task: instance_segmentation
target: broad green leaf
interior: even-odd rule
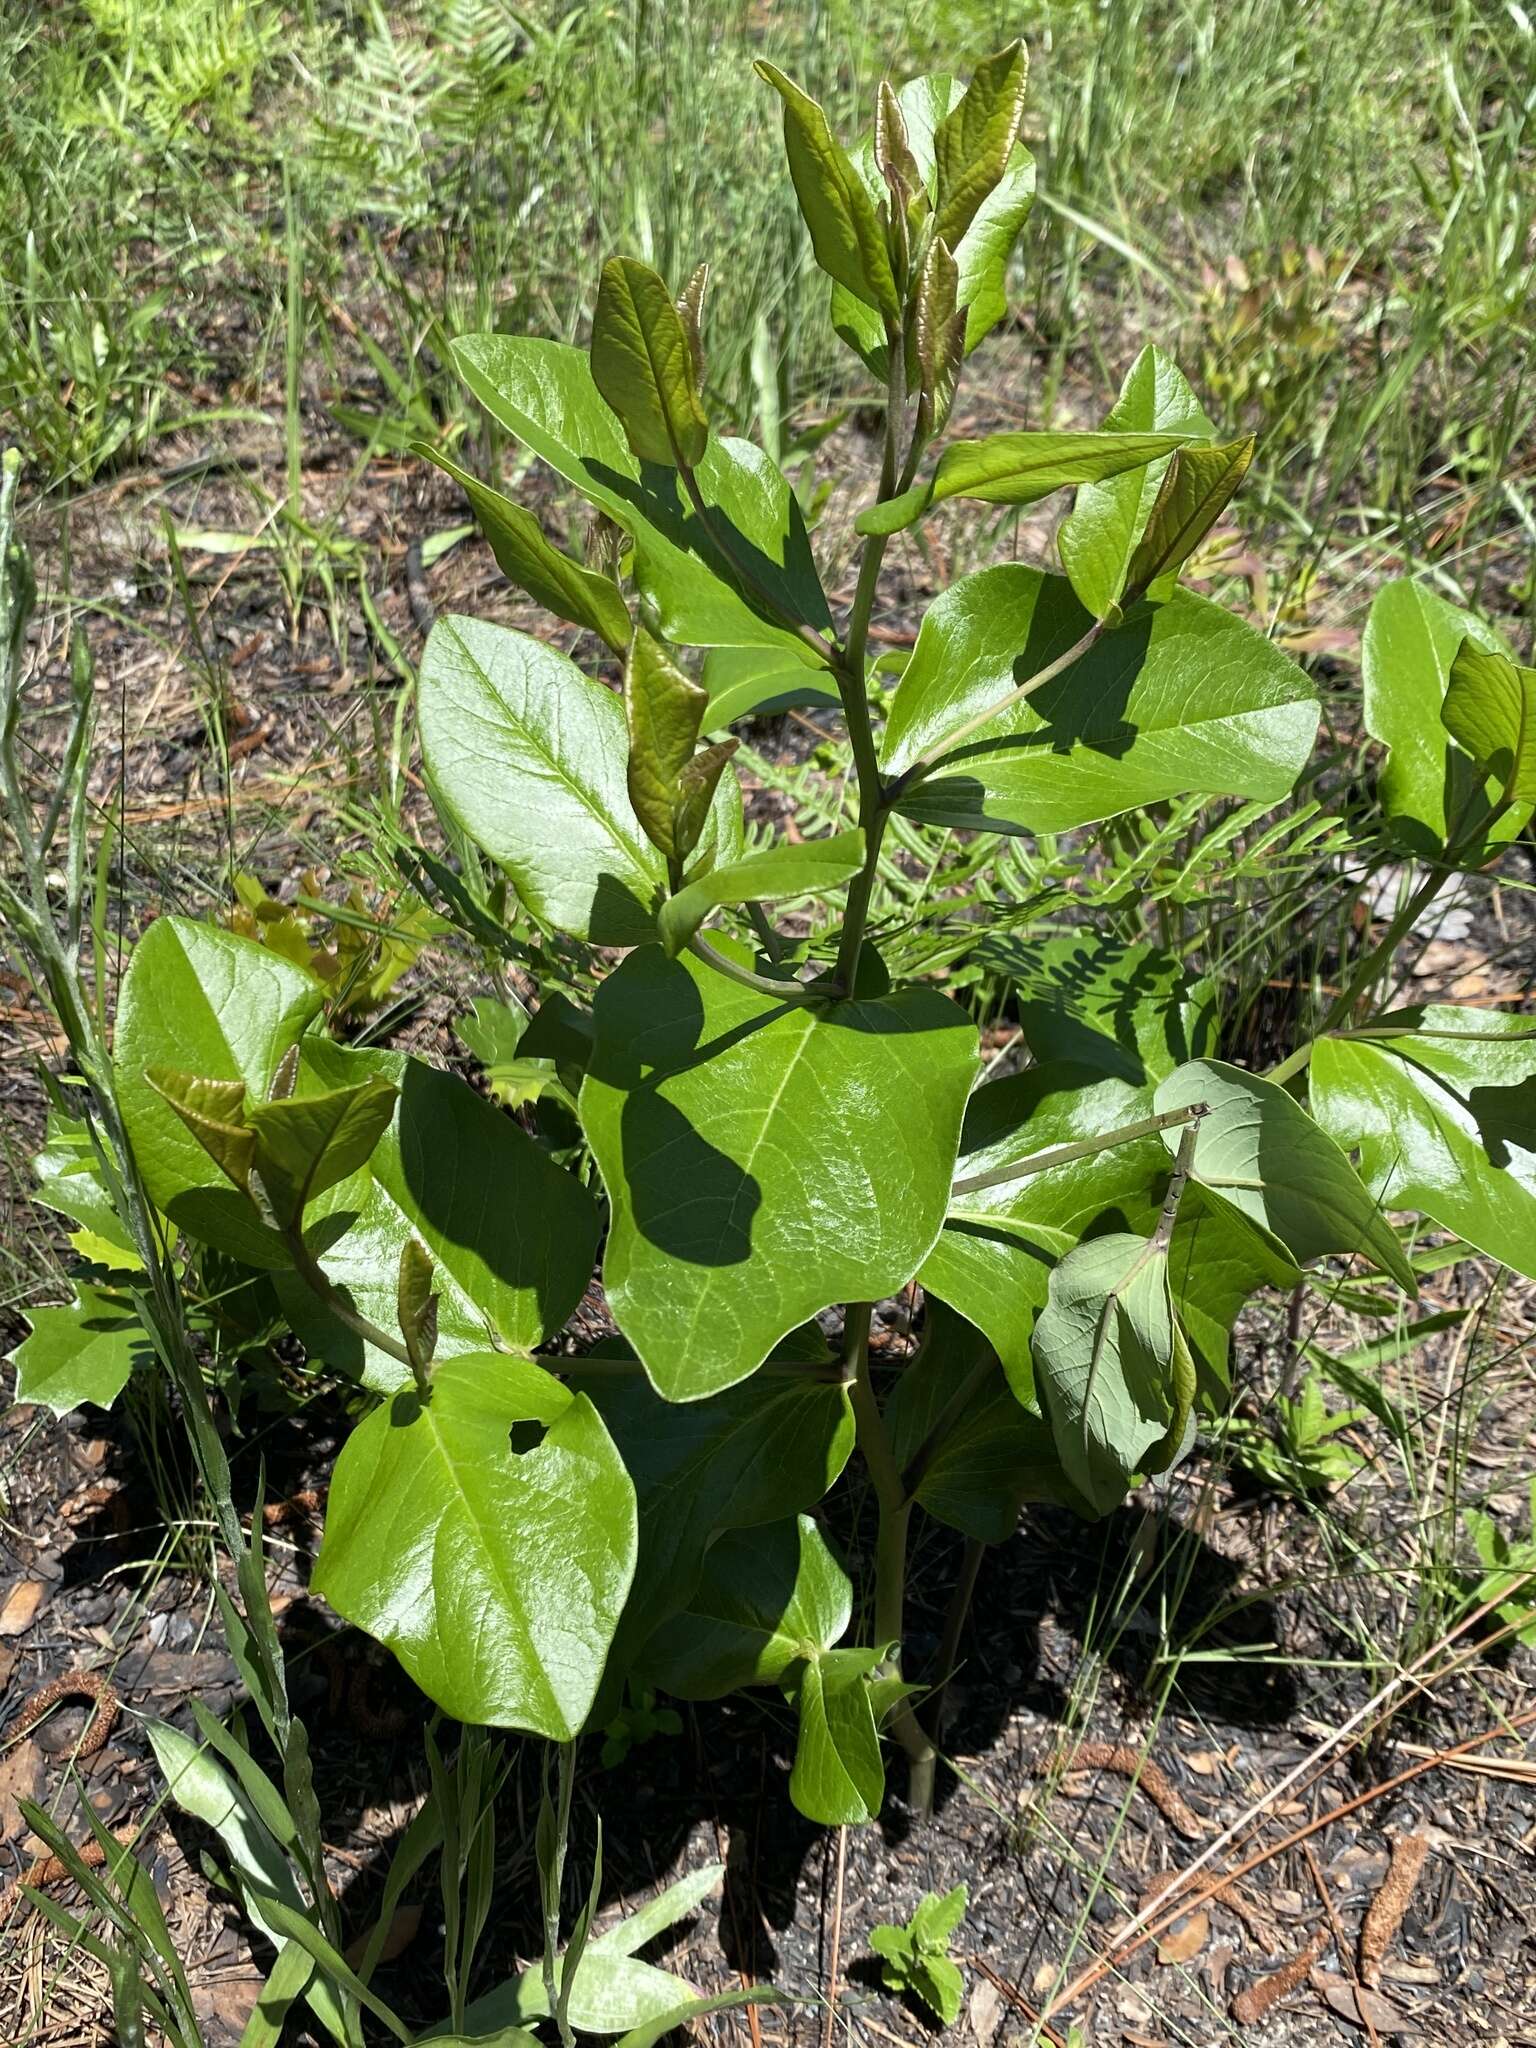
[[[918,1276],[925,1287],[984,1333],[998,1353],[1014,1393],[1027,1407],[1034,1404],[1031,1343],[1036,1317],[1046,1301],[1051,1269],[1092,1230],[1151,1231],[1169,1175],[1166,1152],[1155,1134],[993,1187],[953,1193],[943,1231]],[[1152,1110],[1145,1090],[1083,1067],[1053,1062],[979,1087],[968,1105],[955,1177],[963,1179],[1014,1163],[1036,1153],[1104,1134],[1148,1117]]]
[[[884,1771],[869,1678],[880,1657],[876,1650],[833,1650],[805,1664],[795,1692],[799,1718],[798,1740],[789,1785],[792,1800],[801,1814],[822,1825],[860,1824],[876,1817],[884,1799]]]
[[[1029,833],[1062,831],[1178,795],[1198,793],[1279,800],[1289,792],[1310,754],[1318,718],[1318,700],[1304,671],[1257,631],[1215,604],[1180,589],[1164,604],[1141,604],[1077,661],[974,733],[899,799],[900,810],[927,823]],[[897,775],[1074,646],[1092,622],[1064,579],[1021,564],[1003,564],[963,577],[929,608],[893,701],[882,750],[886,773]]]
[[[1004,1543],[1016,1530],[1020,1508],[1028,1501],[1050,1501],[1087,1511],[1064,1475],[1048,1423],[1016,1398],[998,1363],[958,1415],[948,1417],[949,1403],[992,1349],[986,1338],[935,1294],[928,1295],[922,1341],[917,1353],[902,1369],[882,1412],[896,1458],[905,1471],[921,1451],[924,1465],[913,1496],[929,1516],[986,1544]]]
[[[1092,432],[1011,432],[995,434],[977,442],[953,442],[944,450],[929,481],[860,514],[855,525],[862,534],[890,534],[914,524],[930,506],[958,496],[995,504],[1031,504],[1059,489],[1142,468],[1181,447],[1181,437],[1165,433],[1151,434]]]
[[[627,605],[611,577],[587,568],[553,546],[532,513],[454,464],[425,442],[413,442],[411,451],[430,460],[459,483],[469,500],[502,573],[552,614],[598,634],[615,653],[622,653],[629,644],[632,629]]]
[[[1166,458],[1141,469],[1083,486],[1058,538],[1062,564],[1082,605],[1093,617],[1103,617],[1122,596],[1131,559],[1157,499],[1167,467]],[[1126,377],[1118,399],[1103,422],[1106,431],[1118,433],[1161,433],[1212,439],[1216,430],[1174,361],[1150,345],[1141,351]]]
[[[370,1076],[350,1085],[323,1093],[246,1106],[245,1117],[255,1140],[254,1170],[280,1225],[297,1221],[310,1201],[363,1167],[392,1121],[397,1098],[396,1086],[383,1076]]]
[[[626,787],[629,754],[623,703],[560,653],[527,635],[480,620],[446,616],[435,623],[422,658],[418,702],[423,755],[437,800],[484,851],[506,868],[533,916],[547,926],[607,945],[641,944],[654,930],[652,903],[664,878],[664,863],[644,834]]]
[[[82,1226],[70,1240],[78,1247],[84,1238],[96,1252],[95,1262],[123,1272],[142,1271],[142,1263],[125,1223],[119,1218],[106,1185],[88,1125],[49,1110],[43,1149],[31,1160],[36,1180],[34,1199]]]
[[[852,1587],[845,1572],[809,1514],[795,1519],[725,1535],[709,1551],[701,1578],[685,1608],[662,1625],[644,1649],[646,1678],[676,1697],[692,1700],[718,1699],[737,1689],[778,1681],[795,1663],[830,1648],[847,1628],[852,1612]]]
[[[1074,1247],[1052,1269],[1047,1302],[1032,1335],[1036,1381],[1066,1472],[1100,1515],[1119,1505],[1134,1474],[1164,1464],[1183,1434],[1174,1374],[1174,1327],[1166,1254],[1139,1236],[1117,1232]]]
[[[626,662],[625,692],[629,737],[627,788],[634,811],[651,843],[669,860],[681,861],[691,849],[679,835],[679,777],[691,759],[708,699],[705,689],[682,672],[661,644],[642,628],[636,630]]]
[[[832,625],[797,501],[782,474],[759,448],[741,439],[713,436],[694,475],[708,516],[701,519],[674,470],[637,462],[615,417],[596,389],[585,354],[563,343],[481,334],[454,344],[455,362],[467,385],[491,415],[617,523],[634,544],[634,577],[663,637],[679,645],[802,646],[781,613],[824,631]]]
[[[521,1728],[559,1742],[575,1738],[587,1717],[633,1573],[636,1549],[635,1490],[592,1404],[528,1361],[487,1353],[443,1360],[433,1370],[430,1399],[404,1390],[369,1415],[350,1435],[335,1466],[314,1584],[339,1614],[390,1647],[414,1681],[447,1713],[467,1723]],[[538,1447],[518,1453],[508,1442],[512,1424],[531,1420],[550,1423]]]
[[[725,1875],[725,1864],[713,1863],[688,1872],[660,1893],[647,1899],[614,1926],[591,1940],[591,1952],[612,1955],[633,1955],[688,1916],[707,1897],[720,1889]]]
[[[638,1958],[608,1950],[593,1942],[581,1955],[571,1978],[567,2019],[577,2033],[609,2036],[648,2029],[699,1995],[688,1981]],[[525,2026],[548,2016],[548,2001],[541,1962],[471,2003],[464,2014],[469,2040],[479,2048],[488,2027],[494,2024]]]
[[[1130,558],[1121,602],[1127,605],[1144,594],[1160,599],[1171,593],[1182,565],[1206,537],[1238,489],[1252,461],[1256,440],[1250,435],[1232,443],[1180,446],[1170,457],[1144,529]]]
[[[1317,1119],[1340,1143],[1359,1151],[1361,1177],[1382,1208],[1416,1210],[1503,1263],[1536,1278],[1536,1019],[1448,1005],[1428,1005],[1379,1019],[1380,1036],[1326,1037],[1314,1047],[1309,1073],[1310,1102]]]
[[[62,1416],[86,1402],[109,1409],[128,1381],[135,1359],[153,1356],[137,1314],[126,1299],[79,1283],[73,1302],[64,1306],[32,1308],[26,1313],[31,1332],[10,1355],[16,1370],[15,1403],[37,1403]]]
[[[779,902],[809,895],[827,895],[848,883],[864,863],[864,834],[860,828],[826,838],[798,843],[781,842],[743,860],[710,871],[664,903],[658,921],[661,942],[670,956],[679,953],[710,912],[717,907],[754,902]]]
[[[1027,86],[1028,60],[1024,44],[1017,40],[978,65],[963,95],[933,131],[937,174],[935,232],[953,247],[959,244],[985,200],[993,193],[1007,171],[1018,137]]]
[[[1179,1068],[1159,1085],[1154,1098],[1158,1112],[1204,1102],[1210,1111],[1200,1123],[1193,1154],[1193,1179],[1205,1190],[1278,1243],[1300,1265],[1330,1253],[1363,1254],[1416,1297],[1416,1279],[1376,1199],[1368,1191],[1335,1141],[1280,1086],[1219,1061],[1198,1059]],[[1163,1133],[1163,1144],[1175,1152],[1182,1136],[1177,1126]]]
[[[323,1270],[363,1314],[385,1329],[395,1328],[400,1256],[407,1241],[418,1240],[434,1261],[438,1356],[485,1349],[493,1343],[529,1351],[556,1332],[579,1300],[591,1273],[599,1220],[590,1194],[514,1123],[459,1078],[400,1055],[315,1044],[307,1048],[300,1088],[342,1085],[371,1072],[400,1089],[393,1121],[363,1171],[328,1190],[311,1205],[307,1227],[324,1238]],[[278,1283],[284,1307],[308,1347],[380,1391],[408,1385],[407,1368],[363,1341],[328,1313],[297,1279],[284,1275]]]
[[[664,1397],[693,1400],[753,1373],[783,1335],[836,1300],[880,1298],[905,1284],[930,1249],[941,1225],[962,1112],[976,1066],[974,1027],[958,1008],[929,989],[913,989],[879,1000],[786,1004],[742,987],[692,957],[670,962],[658,947],[633,953],[601,986],[595,1002],[596,1046],[578,1108],[613,1209],[603,1273],[611,1310]]]
[[[854,1427],[847,1392],[839,1383],[805,1373],[761,1374],[711,1398],[677,1408],[661,1400],[642,1375],[592,1379],[589,1390],[631,1475],[639,1498],[640,1544],[636,1575],[612,1656],[611,1679],[620,1682],[657,1627],[686,1604],[699,1578],[708,1548],[721,1532],[758,1527],[809,1510],[821,1500],[841,1473],[853,1449]]]
[[[874,309],[892,329],[901,320],[901,305],[892,271],[883,228],[872,199],[851,160],[832,135],[824,110],[774,65],[759,58],[754,68],[779,94],[784,104],[783,125],[786,153],[799,204],[810,232],[817,264],[838,284]]]
[[[1508,653],[1499,637],[1489,626],[1421,584],[1406,578],[1382,586],[1373,601],[1362,641],[1363,718],[1367,731],[1389,751],[1378,780],[1379,800],[1399,842],[1422,854],[1438,853],[1445,845],[1448,826],[1463,816],[1476,798],[1479,779],[1471,761],[1450,744],[1442,713],[1453,662],[1464,641],[1493,654]],[[1510,814],[1496,824],[1490,837],[1507,838],[1520,829],[1519,814]]]
[[[469,1015],[455,1020],[455,1033],[483,1070],[492,1099],[513,1110],[539,1100],[547,1091],[563,1089],[554,1057],[520,1052],[521,1043],[530,1026],[530,1016],[514,996],[505,1002],[483,997],[472,1000]]]
[[[692,469],[700,461],[708,439],[708,426],[696,386],[693,348],[677,307],[663,279],[647,265],[630,257],[617,257],[603,265],[593,322],[590,357],[594,384],[622,424],[633,455],[642,462]]]
[[[795,706],[838,709],[840,701],[827,672],[802,649],[799,654],[787,646],[781,648],[715,647],[706,655],[700,679],[710,694],[704,729],[714,732],[748,716],[767,716]]]
[[[962,1882],[944,1895],[926,1894],[914,1911],[909,1924],[911,1936],[918,1950],[945,1950],[964,1918],[968,1902],[968,1887]]]
[[[1036,1406],[1030,1347],[1035,1318],[1046,1301],[1050,1269],[1076,1243],[1111,1230],[1150,1233],[1161,1209],[1171,1163],[1160,1139],[1150,1134],[991,1188],[955,1192],[940,1240],[919,1273],[923,1286],[987,1334],[1002,1361],[1014,1394],[1027,1411]],[[956,1179],[967,1179],[1065,1145],[1117,1131],[1154,1113],[1151,1091],[1105,1075],[1103,1068],[1053,1060],[977,1089],[967,1110]],[[1195,1188],[1186,1189],[1169,1252],[1170,1272],[1176,1306],[1210,1390],[1224,1385],[1228,1334],[1241,1307],[1260,1285],[1292,1285],[1299,1276],[1285,1254]]]
[[[1441,716],[1446,729],[1472,760],[1489,773],[1504,801],[1527,813],[1536,803],[1536,671],[1464,638],[1453,661]]]
[[[247,1198],[230,1185],[180,1117],[146,1078],[149,1067],[163,1067],[213,1080],[243,1083],[253,1100],[266,1100],[279,1064],[321,1010],[324,990],[310,974],[253,941],[176,916],[156,919],[133,951],[122,987],[113,1049],[116,1083],[128,1135],[152,1203],[193,1236],[254,1266],[282,1268],[289,1261],[274,1233],[262,1224]]]
[[[1158,1080],[1187,1060],[1215,1050],[1214,990],[1210,982],[1190,982],[1178,956],[1146,943],[1124,944],[1106,935],[1076,930],[1040,940],[1006,932],[987,936],[972,957],[1013,982],[1015,1010],[1029,1049],[1038,1062],[1063,1061],[1094,1068],[1134,1084]]]

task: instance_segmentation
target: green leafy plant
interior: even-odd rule
[[[1257,1289],[1297,1289],[1318,1262],[1362,1261],[1409,1296],[1418,1284],[1395,1212],[1532,1272],[1536,1175],[1527,1111],[1536,1043],[1523,1021],[1445,1005],[1381,1010],[1396,950],[1449,878],[1488,861],[1531,814],[1530,672],[1476,622],[1407,584],[1378,597],[1366,651],[1366,724],[1388,754],[1365,843],[1414,865],[1402,911],[1337,966],[1337,993],[1268,1076],[1233,1063],[1218,986],[1158,940],[1037,924],[1090,859],[1078,831],[1120,820],[1147,833],[1285,834],[1320,716],[1308,675],[1254,625],[1180,581],[1244,480],[1253,442],[1221,434],[1172,360],[1143,348],[1102,428],[943,441],[967,357],[1005,313],[1010,257],[1034,188],[1020,129],[1026,57],[1012,44],[974,74],[880,87],[872,136],[846,150],[812,98],[764,63],[834,330],[876,378],[884,424],[879,480],[859,517],[851,601],[835,613],[798,491],[763,449],[712,424],[704,271],[681,285],[622,255],[601,271],[589,349],[494,331],[458,341],[455,365],[496,428],[564,479],[595,515],[592,563],[559,550],[529,511],[452,464],[506,574],[577,634],[576,655],[480,618],[440,617],[419,667],[420,752],[449,852],[409,856],[444,923],[477,948],[496,986],[462,1029],[505,1111],[419,1056],[348,1043],[307,928],[241,933],[169,915],[149,925],[127,964],[109,1057],[79,982],[86,811],[75,778],[38,797],[17,752],[25,565],[9,560],[3,791],[24,874],[0,902],[69,1033],[110,1216],[140,1263],[112,1283],[207,1421],[187,1312],[237,1276],[355,1397],[356,1421],[334,1468],[314,1590],[382,1644],[446,1715],[571,1746],[650,1693],[685,1700],[772,1689],[795,1716],[791,1797],[818,1822],[867,1821],[885,1800],[885,1736],[906,1751],[915,1803],[932,1800],[936,1744],[904,1645],[908,1541],[917,1515],[995,1545],[1032,1500],[1099,1517],[1179,1460],[1230,1397],[1229,1332]],[[894,689],[869,654],[887,547],[957,498],[1020,507],[1071,489],[1057,571],[1011,560],[958,577],[929,604]],[[802,699],[842,718],[842,767],[820,836],[797,843],[745,821],[732,718]],[[85,1296],[40,1315],[29,1372],[80,1398],[112,1399],[123,1354]],[[955,997],[981,961],[1007,984],[1029,1065],[984,1075],[973,1016]],[[858,1586],[817,1514],[856,1456],[876,1513],[871,1565]],[[878,1305],[916,1287],[921,1339],[896,1373],[877,1368],[869,1341]],[[618,1336],[588,1351],[566,1339],[599,1255]],[[61,936],[49,876],[56,843],[71,875]],[[975,1571],[965,1572],[942,1639],[958,1645]],[[509,968],[528,970],[529,1020],[506,999]],[[216,1499],[229,1496],[216,1438],[202,1447]],[[221,1508],[219,1532],[253,1574],[239,1522]],[[1013,888],[1039,843],[1050,887]],[[284,1755],[285,1708],[268,1673],[266,1703]]]
[[[904,1926],[884,1922],[871,1929],[870,1946],[882,1960],[882,1978],[888,1989],[915,1994],[944,2025],[952,2025],[958,2017],[963,1991],[963,1977],[948,1951],[967,1909],[967,1886],[962,1883],[943,1896],[926,1893]]]
[[[1309,1374],[1296,1395],[1279,1395],[1274,1405],[1272,1430],[1247,1417],[1234,1417],[1228,1426],[1227,1443],[1236,1461],[1264,1484],[1282,1492],[1299,1493],[1339,1486],[1352,1477],[1367,1461],[1343,1436],[1368,1417],[1363,1407],[1334,1411],[1327,1409],[1317,1375]]]

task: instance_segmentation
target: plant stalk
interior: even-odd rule
[[[1181,1124],[1196,1121],[1208,1111],[1203,1103],[1161,1113],[1093,1137],[1046,1149],[985,1172],[955,1180],[951,1194],[972,1193],[1028,1177],[1061,1165],[1131,1142]]]

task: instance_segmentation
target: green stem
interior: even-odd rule
[[[887,1668],[891,1675],[900,1676],[905,1594],[907,1538],[911,1506],[872,1384],[868,1346],[871,1304],[850,1304],[845,1328],[844,1371],[854,1414],[859,1448],[869,1472],[878,1507],[873,1628],[876,1645],[892,1645]],[[893,1712],[888,1728],[905,1749],[915,1770],[931,1753],[932,1746],[906,1699]]]
[[[956,1179],[951,1188],[954,1195],[976,1192],[1032,1176],[1055,1167],[1193,1121],[1206,1113],[1206,1104],[1195,1104],[1155,1115],[1080,1141],[1049,1148],[979,1174]]]
[[[1346,1021],[1363,992],[1373,984],[1383,969],[1389,967],[1396,950],[1456,870],[1446,867],[1436,867],[1393,919],[1383,937],[1357,965],[1344,988],[1325,1014],[1313,1037],[1320,1037]]]
[[[297,1274],[333,1316],[360,1337],[410,1369],[424,1400],[430,1391],[429,1378],[424,1368],[420,1368],[402,1339],[393,1336],[358,1311],[343,1292],[331,1281],[308,1248],[299,1225],[294,1225],[283,1233],[285,1245],[293,1259]]]
[[[841,996],[845,986],[839,976],[835,982],[810,986],[794,980],[782,980],[759,974],[719,952],[696,932],[688,941],[688,951],[715,971],[743,987],[788,1004],[801,1004],[834,1000]]]

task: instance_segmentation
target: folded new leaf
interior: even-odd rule
[[[392,1083],[377,1077],[323,1094],[248,1105],[244,1083],[212,1080],[154,1066],[145,1075],[150,1085],[170,1106],[228,1179],[282,1230],[298,1223],[308,1202],[365,1165],[390,1122],[398,1091]]]
[[[650,266],[624,256],[604,264],[594,316],[590,356],[592,375],[600,394],[620,420],[632,451],[639,461],[690,469],[703,458],[709,431],[697,388],[695,343],[664,280]]]
[[[425,442],[412,442],[412,452],[425,457],[458,482],[468,498],[499,567],[507,577],[549,612],[599,635],[614,652],[623,653],[632,635],[628,609],[612,578],[585,567],[552,545],[531,512],[469,474]]]
[[[1208,534],[1235,493],[1251,463],[1256,441],[1252,435],[1228,444],[1182,446],[1172,454],[1144,531],[1130,559],[1120,606],[1127,608],[1143,595],[1165,596],[1170,593],[1180,568]]]
[[[935,233],[953,247],[961,240],[980,208],[1005,176],[1019,132],[1028,80],[1027,51],[1017,39],[978,66],[965,92],[933,132],[937,174]]]
[[[890,534],[911,526],[933,505],[958,495],[994,504],[1030,504],[1059,489],[1100,481],[1169,456],[1188,438],[1174,433],[1026,432],[997,433],[980,441],[957,441],[945,449],[930,480],[859,515],[856,529],[865,534]]]
[[[822,270],[859,300],[877,310],[891,330],[901,321],[901,308],[884,232],[872,198],[847,154],[833,137],[824,109],[773,64],[758,59],[755,69],[780,95],[784,104],[783,125],[786,155],[802,214],[810,231],[815,259]]]
[[[679,954],[713,908],[752,902],[774,902],[827,893],[846,884],[861,867],[864,856],[864,834],[860,828],[825,839],[792,844],[785,842],[711,872],[690,883],[663,905],[658,919],[661,941],[670,956]]]

